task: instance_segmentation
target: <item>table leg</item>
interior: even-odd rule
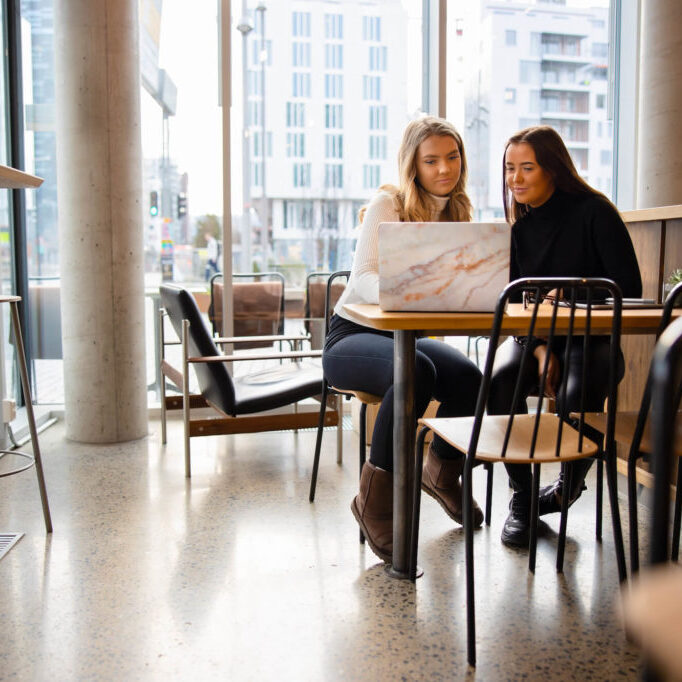
[[[13,301],[10,306],[12,325],[14,333],[21,380],[26,406],[26,411],[33,451],[34,461],[36,470],[45,525],[47,534],[52,532],[52,524],[43,471],[33,407],[24,348],[17,303]]]
[[[416,332],[411,330],[397,330],[395,334],[394,357],[394,423],[393,446],[394,473],[393,478],[393,547],[392,566],[388,573],[395,578],[409,579],[409,565],[411,541],[411,518],[413,506],[413,490],[416,420],[414,409],[415,401],[415,351]]]

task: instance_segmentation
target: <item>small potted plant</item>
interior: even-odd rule
[[[678,268],[673,271],[664,284],[663,289],[663,300],[665,301],[670,293],[674,287],[682,281],[682,268]],[[682,299],[676,304],[676,308],[682,306]]]

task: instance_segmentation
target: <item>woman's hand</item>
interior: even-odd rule
[[[556,398],[556,390],[559,380],[559,363],[555,354],[550,351],[547,374],[544,391],[546,397],[552,398]],[[547,346],[543,344],[536,347],[533,351],[533,353],[538,362],[538,379],[540,382],[543,372],[547,354]]]

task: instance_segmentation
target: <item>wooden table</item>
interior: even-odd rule
[[[416,339],[418,335],[489,335],[493,320],[493,313],[412,313],[384,312],[375,304],[347,304],[344,308],[349,317],[358,323],[374,329],[394,332],[394,448],[393,551],[391,576],[408,579],[416,426],[417,416],[414,412]],[[661,308],[624,309],[622,319],[622,334],[653,334],[657,331],[661,314]],[[523,304],[509,304],[502,325],[502,335],[522,335],[527,332],[531,310],[524,310]],[[597,334],[611,332],[611,312],[607,310],[592,310],[592,332]],[[541,305],[536,324],[536,334],[549,331],[552,307]],[[567,329],[569,309],[559,309],[557,317],[557,334]],[[585,319],[580,310],[576,314],[575,330],[579,332],[585,326],[580,322]]]

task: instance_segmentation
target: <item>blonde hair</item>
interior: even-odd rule
[[[457,144],[461,160],[461,171],[457,184],[450,194],[448,203],[444,212],[444,219],[461,222],[470,221],[472,214],[472,204],[465,190],[467,178],[467,163],[462,138],[452,124],[442,119],[432,116],[424,116],[407,123],[398,154],[399,187],[391,184],[383,185],[378,189],[391,194],[401,221],[425,222],[432,219],[433,202],[428,193],[417,181],[416,158],[419,145],[429,136],[448,136],[453,138]],[[359,211],[360,223],[364,219],[365,205]]]

